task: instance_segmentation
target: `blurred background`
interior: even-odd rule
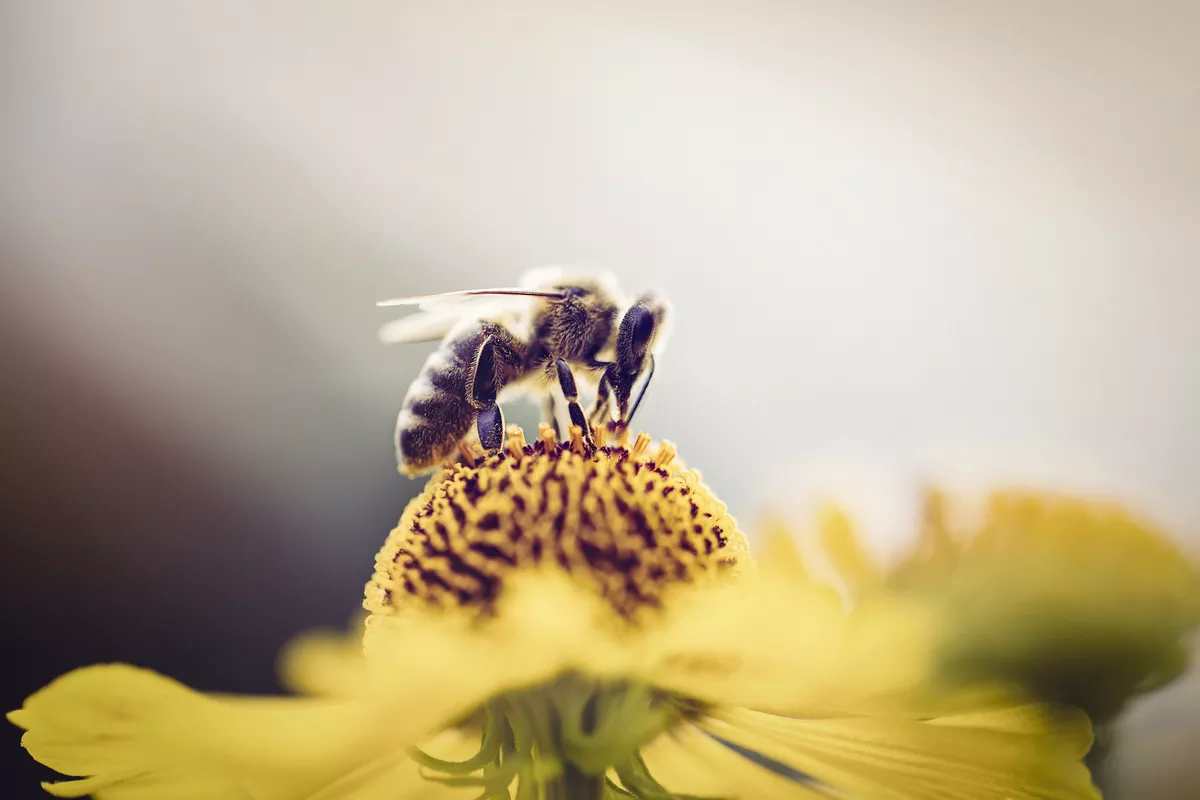
[[[419,484],[395,474],[391,438],[396,411],[429,346],[383,347],[374,336],[390,315],[372,303],[391,295],[509,284],[527,267],[556,263],[609,267],[630,291],[656,287],[676,302],[675,333],[637,422],[672,441],[745,522],[803,485],[860,481],[880,548],[896,545],[909,487],[941,469],[1048,479],[1125,498],[1193,546],[1200,543],[1200,329],[1195,320],[1200,287],[1200,6],[1192,2],[641,3],[467,2],[8,2],[0,5],[0,485],[5,555],[0,561],[0,612],[6,653],[0,700],[8,710],[59,672],[114,659],[152,667],[206,691],[275,691],[274,654],[298,630],[345,623],[358,605],[376,550]],[[1200,680],[1149,698],[1124,723],[1140,731],[1115,757],[1114,798],[1199,798]],[[45,772],[24,755],[15,727],[0,733],[0,779],[5,797],[36,797]],[[532,424],[533,409],[510,409],[510,417]]]

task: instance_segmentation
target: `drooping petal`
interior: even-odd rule
[[[838,593],[788,572],[749,571],[734,582],[706,582],[674,590],[664,611],[648,610],[635,626],[616,616],[606,603],[559,571],[548,569],[511,577],[493,618],[483,620],[412,609],[402,615],[372,617],[366,633],[366,664],[351,647],[312,641],[297,649],[288,669],[292,682],[339,694],[366,693],[380,703],[390,696],[398,709],[427,701],[411,688],[432,683],[431,672],[453,686],[463,714],[503,690],[538,684],[571,670],[600,678],[631,678],[698,700],[796,714],[843,712],[925,713],[945,707],[928,695],[937,622],[925,604],[900,598],[847,611]]]
[[[822,543],[833,568],[851,592],[861,591],[865,587],[875,587],[882,581],[881,572],[866,550],[849,518],[839,508],[828,506],[822,510],[819,527]]]
[[[257,800],[261,797],[285,797],[297,800],[470,800],[479,794],[477,787],[457,787],[426,779],[415,762],[403,753],[392,753],[364,765],[310,794],[305,790],[292,794],[251,794],[247,789],[201,775],[176,771],[167,771],[143,775],[134,780],[111,783],[93,778],[43,784],[49,793],[58,797],[74,798],[91,796],[98,800],[236,800]]]
[[[933,797],[952,797],[956,800],[1100,800],[1081,759],[1091,745],[1090,725],[1083,713],[1022,706],[926,721],[889,718],[788,719],[746,710],[723,712],[720,719],[705,722],[705,729],[722,739],[774,759],[833,788],[827,796],[899,800],[922,800]]]
[[[453,786],[426,778],[418,764],[405,753],[389,753],[339,778],[310,795],[305,796],[305,800],[469,800],[478,795],[478,788]],[[472,756],[479,746],[478,737],[450,729],[441,733],[420,747],[424,752],[449,761],[462,761]]]
[[[413,609],[402,615],[371,617],[364,640],[366,660],[344,659],[342,679],[335,679],[331,648],[309,648],[321,656],[322,682],[353,692],[365,692],[380,701],[389,698],[408,707],[426,702],[419,689],[440,683],[452,688],[458,712],[469,712],[489,697],[504,690],[540,682],[584,663],[620,670],[626,663],[624,648],[616,647],[604,627],[613,612],[600,600],[557,571],[551,569],[534,571],[511,580],[493,618],[483,620],[447,611]],[[303,665],[293,665],[292,672],[309,672]]]
[[[744,756],[693,725],[686,725],[655,740],[643,750],[642,757],[649,772],[657,782],[672,794],[727,800],[829,800],[830,795],[823,794],[819,785],[800,776],[786,777]]]
[[[229,784],[224,780],[210,778],[192,773],[176,771],[164,771],[143,774],[133,778],[112,782],[111,777],[61,781],[41,784],[51,796],[67,798],[91,797],[97,800],[161,800],[168,797],[172,800],[254,800],[245,788]]]
[[[1192,649],[1190,640],[1200,623],[1200,569],[1168,536],[1117,507],[1074,498],[1023,492],[1001,492],[991,496],[982,522],[958,560],[950,580],[915,585],[913,590],[944,593],[952,634],[944,651],[947,673],[972,680],[998,675],[1028,688],[1038,697],[1080,706],[1099,722],[1114,719],[1133,696],[1168,685],[1186,669]]]
[[[88,776],[85,782],[54,784],[49,790],[63,797],[91,793],[110,798],[170,796],[220,799],[251,796],[256,800],[302,797],[383,755],[398,753],[440,725],[457,703],[450,700],[451,687],[443,685],[437,696],[399,715],[393,709],[359,700],[324,700],[276,698],[218,698],[203,695],[148,670],[118,664],[87,667],[65,675],[30,697],[14,718],[27,730],[21,742],[37,760],[67,775]]]
[[[928,704],[929,697],[918,698],[914,691],[928,687],[937,627],[928,607],[904,599],[846,610],[840,597],[828,588],[789,574],[776,574],[766,568],[746,575],[734,585],[702,587],[679,592],[670,613],[646,644],[653,657],[653,680],[662,687],[715,703],[744,706],[785,713],[895,711],[918,700]]]

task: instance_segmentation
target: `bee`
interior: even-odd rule
[[[586,442],[592,446],[591,432],[597,425],[628,426],[654,373],[656,354],[665,342],[670,305],[656,294],[646,293],[631,301],[625,299],[611,274],[570,276],[555,269],[526,272],[517,288],[472,290],[381,301],[378,306],[419,305],[421,312],[384,325],[379,337],[389,343],[441,340],[405,396],[394,433],[399,471],[412,476],[431,471],[455,453],[474,428],[483,449],[491,453],[502,447],[505,425],[500,400],[522,393],[541,399],[544,419],[558,431],[555,386],[561,392],[571,424],[581,427]],[[580,383],[596,391],[595,404],[586,417],[578,400]]]

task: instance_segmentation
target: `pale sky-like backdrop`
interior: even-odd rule
[[[133,2],[10,2],[0,14],[0,277],[7,351],[24,366],[4,382],[22,430],[44,425],[38,486],[70,466],[80,484],[121,469],[88,418],[99,407],[236,499],[274,521],[251,535],[264,547],[287,546],[293,569],[367,576],[371,554],[417,486],[394,474],[391,435],[398,405],[429,347],[383,347],[374,335],[393,314],[372,304],[387,296],[511,284],[524,269],[552,263],[611,269],[630,293],[655,287],[675,302],[675,330],[637,422],[673,442],[743,521],[772,504],[798,516],[823,491],[854,499],[882,551],[904,541],[916,485],[932,477],[960,486],[1032,480],[1123,498],[1194,547],[1200,546],[1200,82],[1200,5],[1188,2],[613,2]],[[46,564],[56,544],[22,540],[18,552]],[[123,570],[137,571],[116,529],[107,540]],[[36,372],[73,388],[26,395]],[[509,413],[531,425],[532,408]]]

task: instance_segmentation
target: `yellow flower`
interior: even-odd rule
[[[362,642],[312,636],[297,642],[285,659],[285,676],[308,696],[273,699],[204,696],[156,674],[121,665],[94,666],[70,673],[34,695],[9,719],[27,730],[23,743],[36,759],[79,780],[46,785],[57,796],[126,800],[496,798],[583,800],[630,797],[657,800],[686,797],[1013,800],[1098,798],[1081,758],[1090,746],[1090,725],[1080,713],[1014,704],[971,708],[930,681],[937,618],[923,602],[896,597],[846,610],[838,594],[807,576],[794,552],[778,543],[759,567],[750,562],[734,519],[665,444],[650,452],[648,440],[587,451],[575,430],[569,444],[546,432],[531,446],[514,430],[504,453],[445,470],[410,505],[380,553],[365,601],[368,617]]]
[[[932,490],[926,495],[923,525],[914,547],[886,570],[868,556],[847,516],[833,508],[823,515],[819,528],[828,556],[854,597],[877,596],[880,592],[930,598],[946,605],[947,637],[938,655],[944,676],[960,680],[1002,680],[1018,684],[1037,697],[1082,707],[1099,723],[1113,719],[1131,698],[1169,683],[1185,671],[1191,655],[1191,635],[1200,623],[1200,571],[1165,535],[1113,504],[1033,491],[994,491],[980,504]]]

